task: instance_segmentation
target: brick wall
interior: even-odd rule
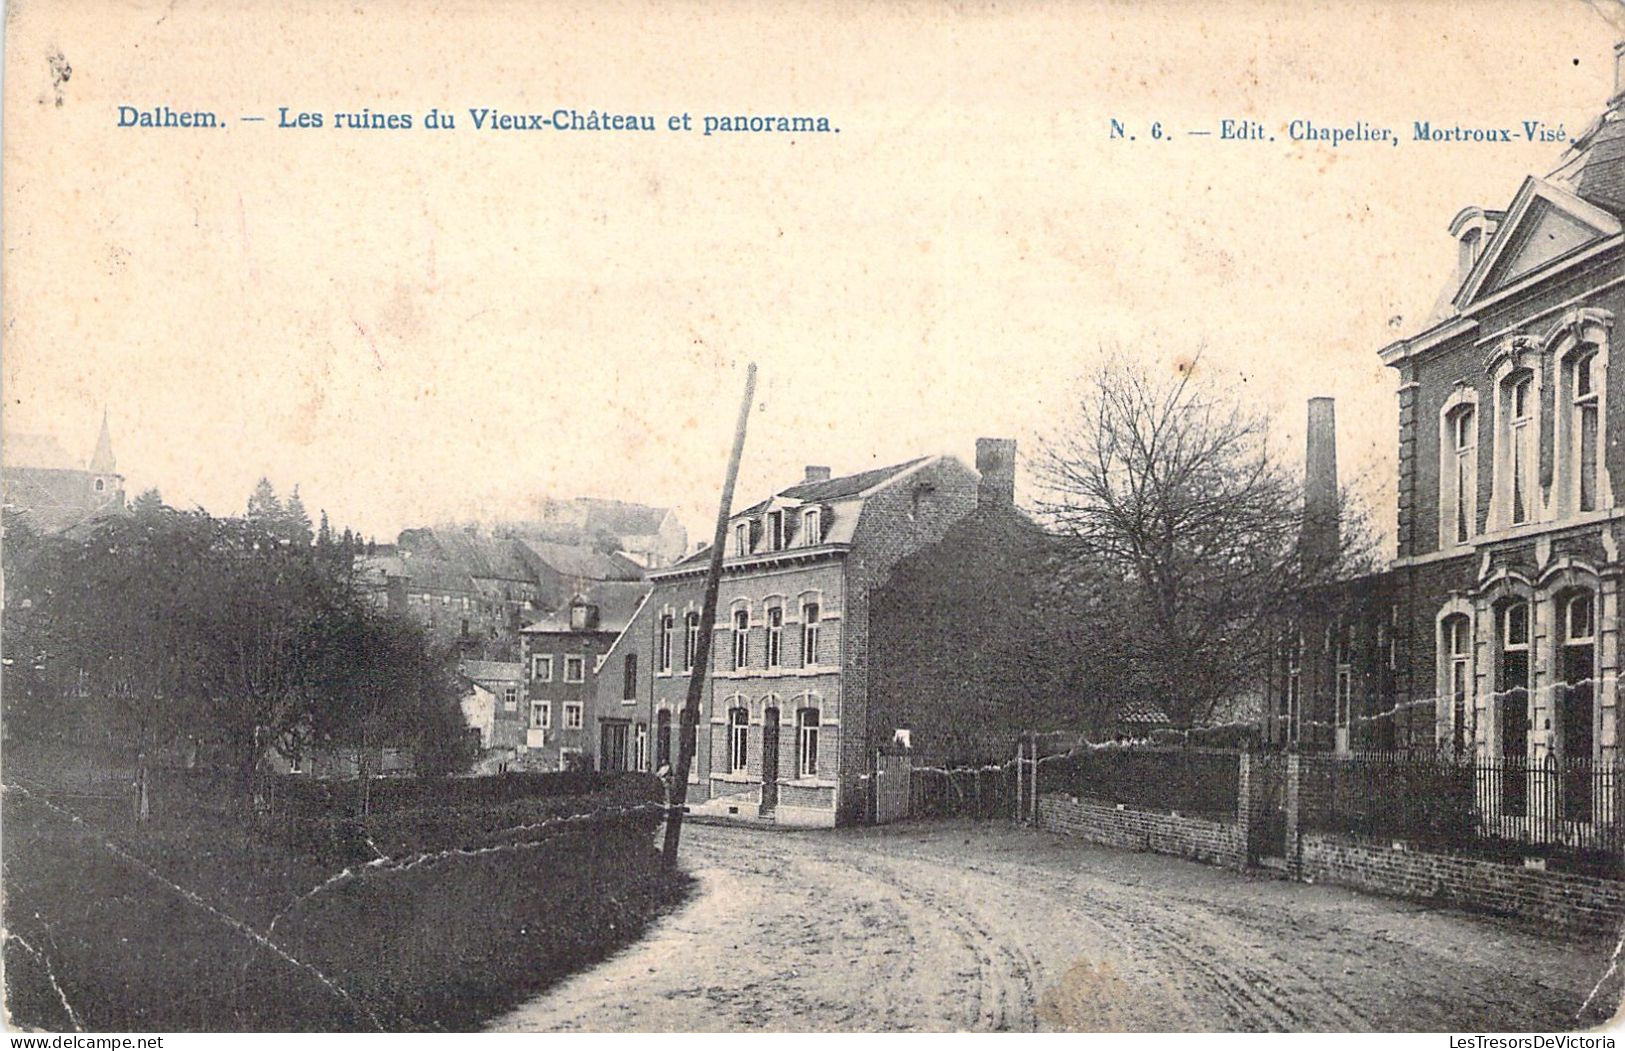
[[[1322,834],[1305,833],[1300,836],[1300,875],[1307,882],[1326,882],[1403,897],[1446,902],[1453,905],[1540,921],[1565,930],[1616,933],[1625,921],[1625,883],[1564,873],[1526,870],[1501,863],[1420,852],[1387,850]]]
[[[1247,865],[1246,831],[1235,824],[1128,808],[1049,792],[1039,797],[1038,827],[1088,840],[1106,846],[1167,854],[1239,869]]]

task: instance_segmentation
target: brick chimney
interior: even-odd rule
[[[1614,90],[1608,104],[1610,108],[1615,108],[1625,101],[1625,41],[1619,41],[1614,46]]]
[[[1340,546],[1339,502],[1335,429],[1335,401],[1328,397],[1315,397],[1308,401],[1307,434],[1303,518],[1301,544],[1306,569],[1325,569],[1336,561]]]
[[[1017,445],[1014,439],[981,437],[976,442],[976,468],[981,476],[978,497],[979,503],[985,505],[1000,504],[1013,507],[1015,468]]]
[[[827,481],[831,480],[831,467],[823,465],[806,465],[804,469],[804,477],[803,484],[807,484]]]

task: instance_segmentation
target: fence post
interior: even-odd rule
[[[1024,819],[1024,783],[1025,771],[1024,767],[1025,741],[1018,735],[1017,744],[1017,754],[1015,762],[1016,790],[1015,818],[1018,824],[1022,823]]]
[[[1237,793],[1235,821],[1240,850],[1237,867],[1243,869],[1249,867],[1251,856],[1252,833],[1251,829],[1253,812],[1252,755],[1250,751],[1244,750],[1239,753],[1238,760]]]
[[[1301,878],[1301,847],[1299,837],[1301,798],[1301,755],[1292,750],[1285,755],[1285,802],[1284,811],[1286,864],[1289,876],[1295,879]]]
[[[1028,794],[1032,825],[1036,829],[1040,827],[1038,797],[1039,762],[1040,757],[1037,732],[1033,732],[1030,736],[1030,751],[1031,755],[1029,789]]]

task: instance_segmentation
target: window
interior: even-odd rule
[[[659,658],[659,667],[662,672],[669,673],[672,669],[673,640],[674,630],[674,618],[672,614],[668,613],[662,616],[660,627]]]
[[[819,508],[809,508],[802,513],[802,546],[817,546],[821,541],[821,514]]]
[[[683,670],[687,672],[692,670],[696,662],[699,645],[700,633],[700,615],[696,612],[689,611],[685,617],[685,634]]]
[[[584,681],[584,657],[577,655],[566,655],[564,662],[564,683],[580,683]]]
[[[740,522],[735,524],[734,531],[734,556],[743,556],[749,553],[749,522]]]
[[[1348,627],[1344,627],[1339,630],[1335,659],[1335,728],[1346,732],[1350,728],[1352,699],[1352,683],[1351,646]],[[1347,743],[1345,739],[1342,743],[1345,747]]]
[[[1301,632],[1291,632],[1286,641],[1285,648],[1286,680],[1284,694],[1287,739],[1291,741],[1298,740],[1301,698],[1301,658],[1303,643]]]
[[[820,608],[817,602],[809,601],[802,605],[802,666],[811,667],[818,665],[820,621]]]
[[[1559,598],[1560,669],[1561,685],[1558,690],[1558,735],[1555,743],[1562,760],[1589,761],[1595,758],[1595,686],[1596,662],[1595,595],[1587,590],[1570,593]],[[1561,788],[1563,815],[1567,821],[1590,820],[1593,800],[1590,768],[1569,762],[1564,764]]]
[[[1599,400],[1598,381],[1598,356],[1594,351],[1570,360],[1570,384],[1573,394],[1573,411],[1570,440],[1572,444],[1571,463],[1576,474],[1575,491],[1575,506],[1581,512],[1597,510]]]
[[[784,517],[782,511],[772,511],[767,514],[767,531],[770,550],[775,551],[782,550],[784,546],[785,533],[784,526]]]
[[[671,714],[670,710],[663,710],[657,713],[656,728],[656,747],[655,768],[670,767],[672,763]]]
[[[815,708],[802,708],[797,713],[797,753],[798,757],[797,776],[801,778],[812,778],[817,775],[820,716],[819,710]]]
[[[1500,751],[1506,767],[1502,779],[1502,812],[1510,816],[1524,816],[1527,806],[1527,781],[1522,772],[1527,760],[1531,721],[1529,709],[1530,663],[1530,607],[1526,601],[1516,600],[1503,603],[1497,608],[1497,634],[1499,645],[1496,691],[1499,715]]]
[[[748,645],[749,637],[749,614],[747,610],[737,610],[733,616],[733,643],[732,666],[735,671],[748,667],[749,649]]]
[[[748,762],[748,712],[744,707],[732,708],[729,713],[729,771],[735,773],[746,773]]]
[[[1505,454],[1504,465],[1508,497],[1506,521],[1514,526],[1530,520],[1533,508],[1536,428],[1533,420],[1535,408],[1532,373],[1523,370],[1504,381],[1502,411],[1505,421]]]
[[[629,653],[624,656],[623,679],[623,700],[635,700],[637,696],[637,653]]]
[[[1441,546],[1450,546],[1467,542],[1477,530],[1477,421],[1475,409],[1470,403],[1450,409],[1445,417],[1445,437],[1441,462],[1441,500],[1440,504]]]
[[[649,728],[647,723],[639,722],[635,728],[633,747],[633,770],[644,771],[648,770],[649,750]]]
[[[581,730],[583,723],[583,702],[564,702],[563,707],[564,729],[571,730]]]
[[[551,705],[545,701],[533,701],[531,705],[530,724],[531,729],[551,729]]]
[[[551,682],[553,677],[553,655],[535,655],[532,658],[531,675],[532,681],[543,682]]]
[[[781,606],[772,606],[767,611],[767,667],[776,669],[782,665],[783,610]]]
[[[517,710],[518,691],[517,687],[510,686],[505,688],[504,693],[504,710],[512,712]]]
[[[95,491],[99,493],[103,492],[105,488],[105,481],[100,478],[95,479]],[[293,771],[297,773],[297,770]]]
[[[1445,666],[1443,680],[1445,691],[1442,700],[1449,706],[1445,714],[1450,730],[1450,749],[1457,756],[1465,753],[1468,743],[1468,700],[1471,681],[1471,644],[1470,619],[1464,614],[1456,614],[1446,618],[1441,625],[1441,652]]]

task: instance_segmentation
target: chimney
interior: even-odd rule
[[[1608,104],[1611,109],[1617,107],[1621,102],[1625,102],[1625,40],[1614,44],[1614,90]]]
[[[983,505],[999,504],[1005,506],[1014,506],[1014,482],[1017,445],[1015,439],[1006,439],[982,437],[976,441],[976,468],[981,477],[977,502]]]
[[[822,465],[806,465],[803,484],[829,481],[831,477],[831,467]]]
[[[1305,569],[1313,571],[1326,569],[1336,561],[1340,545],[1339,503],[1335,430],[1335,401],[1328,397],[1315,397],[1308,401],[1307,436],[1303,520],[1301,540]]]

